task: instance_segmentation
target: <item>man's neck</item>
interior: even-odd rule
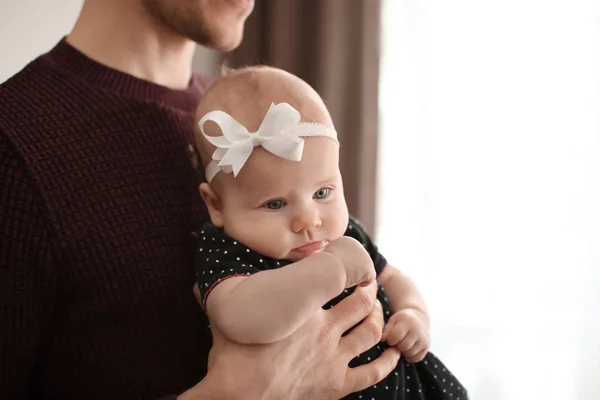
[[[192,75],[191,63],[196,46],[194,42],[155,22],[144,10],[133,8],[132,2],[107,0],[100,1],[86,1],[73,30],[67,37],[67,42],[92,59],[109,67],[151,82],[174,89],[186,89]]]

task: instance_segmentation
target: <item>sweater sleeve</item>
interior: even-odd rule
[[[36,191],[33,180],[26,170],[25,165],[8,140],[0,130],[0,340],[0,399],[23,399],[28,397],[33,389],[30,383],[35,365],[51,320],[55,302],[56,279],[52,271],[53,258],[49,231],[42,216],[42,202]]]

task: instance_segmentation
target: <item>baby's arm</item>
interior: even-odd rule
[[[282,268],[262,271],[246,277],[232,277],[217,284],[209,294],[205,304],[210,321],[229,338],[243,344],[271,343],[283,339],[292,333],[326,303],[341,293],[344,288],[373,280],[375,276],[373,265],[367,253],[357,241],[349,238],[340,238],[329,245],[326,251],[311,256]]]
[[[390,307],[394,313],[406,309],[413,309],[427,316],[427,308],[424,300],[414,282],[408,276],[404,274],[398,269],[388,264],[379,275],[377,279],[379,283],[383,286],[389,301]]]
[[[384,288],[393,314],[388,321],[382,334],[382,340],[400,350],[406,361],[412,363],[421,361],[428,352],[430,343],[429,328],[429,318],[425,303],[418,289],[410,278],[394,267],[387,265],[380,274],[378,279]]]

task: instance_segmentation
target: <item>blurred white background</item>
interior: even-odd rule
[[[0,0],[0,83],[5,81],[20,70],[36,57],[48,51],[63,37],[69,33],[75,22],[84,0]],[[200,47],[194,59],[194,68],[196,72],[210,75],[214,75],[218,73],[220,62],[219,53]]]
[[[600,400],[600,3],[595,0],[512,0],[498,1],[384,0],[381,93],[380,183],[377,238],[383,253],[391,262],[414,276],[424,291],[432,316],[433,349],[469,389],[471,400]]]

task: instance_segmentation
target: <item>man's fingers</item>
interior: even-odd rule
[[[346,378],[344,395],[363,390],[381,381],[392,372],[397,365],[400,357],[400,354],[396,348],[389,348],[384,351],[380,357],[370,363],[353,368],[349,368]]]
[[[347,355],[348,361],[368,350],[379,343],[380,343],[384,323],[383,312],[381,304],[377,301],[371,313],[357,326],[345,336],[340,339],[340,348],[343,353]]]
[[[345,332],[352,328],[370,314],[373,309],[376,297],[377,289],[377,284],[375,282],[365,287],[356,287],[355,291],[332,308],[326,311],[326,315],[330,322],[330,326],[335,327],[337,335],[341,335]],[[383,320],[381,326],[383,329]]]

